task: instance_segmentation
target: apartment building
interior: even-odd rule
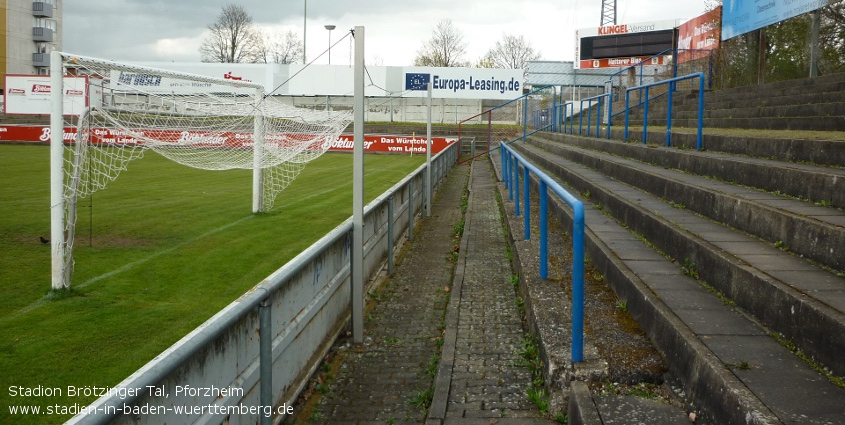
[[[0,48],[0,71],[4,74],[49,74],[50,64],[50,52],[62,49],[62,0],[0,0],[0,20],[2,24]]]

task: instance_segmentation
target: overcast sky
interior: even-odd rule
[[[545,60],[574,60],[574,30],[600,26],[601,0],[431,0],[425,1],[383,0],[180,0],[86,0],[64,2],[64,52],[117,61],[151,61],[200,62],[198,47],[207,34],[207,26],[216,20],[224,5],[232,3],[243,6],[259,27],[279,31],[293,30],[302,38],[304,3],[307,1],[306,47],[309,62],[329,46],[329,33],[323,26],[331,23],[338,27],[331,33],[332,41],[336,41],[355,26],[364,26],[366,30],[365,56],[369,65],[410,66],[418,50],[429,39],[438,21],[449,18],[464,35],[468,52],[464,59],[474,63],[488,51],[503,34],[523,35]],[[617,0],[617,23],[635,23],[674,19],[686,20],[703,14],[706,0]],[[346,39],[332,50],[331,64],[349,64],[350,42]],[[326,64],[329,58],[324,55],[316,63]]]

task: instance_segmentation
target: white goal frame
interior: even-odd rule
[[[84,145],[78,141],[89,135],[81,126],[90,111],[95,110],[94,106],[85,106],[84,110],[68,111],[64,105],[65,90],[64,83],[66,59],[73,63],[77,60],[91,66],[115,70],[110,66],[130,67],[132,71],[145,72],[167,78],[185,79],[209,84],[213,87],[231,87],[231,93],[240,93],[242,103],[237,113],[252,120],[252,152],[240,148],[238,168],[252,168],[252,212],[256,213],[267,209],[273,198],[265,195],[265,189],[281,191],[298,172],[283,176],[284,183],[280,185],[275,181],[267,186],[265,175],[265,167],[277,167],[269,164],[265,154],[272,156],[275,164],[291,164],[301,171],[301,165],[325,152],[330,137],[336,137],[351,119],[340,113],[331,112],[321,113],[285,106],[273,99],[269,99],[262,84],[245,81],[236,81],[151,68],[71,55],[54,50],[51,54],[50,125],[51,255],[51,283],[54,290],[70,287],[73,268],[72,256],[76,214],[75,209],[81,156],[78,151],[73,161],[76,172],[68,174],[64,131],[67,116],[73,114],[79,124],[76,133],[75,146]],[[271,125],[276,133],[290,129],[324,129],[316,135],[291,130],[290,134],[302,135],[305,141],[281,142],[274,140],[272,148],[267,146],[265,124]],[[298,109],[303,115],[284,115],[293,109]],[[244,94],[254,98],[253,106],[249,106],[249,98],[243,99]],[[292,152],[306,152],[286,157],[287,148]],[[265,118],[265,112],[275,119],[269,124]],[[112,88],[119,86],[119,82],[111,81]],[[294,123],[292,117],[299,118],[303,121]],[[251,153],[251,165],[248,157]]]

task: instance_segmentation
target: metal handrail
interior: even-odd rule
[[[587,109],[588,113],[587,136],[591,136],[591,130],[592,106],[594,99],[597,103],[596,132],[596,137],[599,137],[602,114],[602,99],[607,97],[608,107],[610,108],[608,112],[608,117],[612,117],[612,109],[613,97],[612,91],[607,93],[595,96],[581,100],[579,117],[579,135],[583,134],[583,112],[584,108],[583,106],[584,102],[588,102]],[[606,138],[610,139],[611,121],[608,118]]]
[[[572,277],[572,362],[583,362],[584,316],[584,208],[581,202],[545,173],[518,154],[510,147],[503,143],[501,147],[502,174],[505,185],[511,189],[510,198],[515,200],[516,216],[520,216],[519,203],[519,166],[523,167],[524,199],[524,239],[530,241],[530,173],[534,173],[539,181],[540,278],[548,279],[548,189],[554,193],[573,210],[572,247],[573,254]],[[514,188],[516,193],[514,198]]]
[[[673,95],[673,86],[676,82],[690,79],[699,78],[698,121],[696,150],[701,150],[703,143],[703,122],[705,79],[703,72],[695,73],[662,81],[629,88],[626,90],[625,101],[625,121],[624,140],[628,141],[629,127],[629,112],[630,92],[636,90],[644,90],[645,92],[643,107],[643,129],[642,142],[646,143],[647,139],[648,117],[648,93],[650,87],[667,84],[671,86],[668,91],[667,107],[666,146],[671,146],[672,105]]]

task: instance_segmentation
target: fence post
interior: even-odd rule
[[[272,365],[272,327],[271,312],[272,304],[269,300],[269,294],[268,298],[262,301],[259,306],[259,348],[260,388],[260,402],[262,406],[273,406],[272,373],[273,368]],[[272,415],[262,415],[260,421],[261,425],[268,425],[272,424]]]
[[[540,179],[538,195],[539,201],[539,223],[540,245],[540,277],[544,280],[548,278],[548,190],[547,185],[541,177]]]
[[[413,241],[414,219],[414,179],[413,177],[409,180],[408,193],[409,193],[408,198],[408,242]]]
[[[579,123],[579,135],[583,135],[583,105],[584,101],[582,99],[580,102]],[[574,105],[573,107],[573,115],[574,113]]]
[[[523,142],[525,142],[527,138],[528,115],[529,101],[529,97],[528,99],[527,95],[523,101],[523,139],[522,137]]]
[[[645,144],[647,143],[647,138],[648,116],[649,94],[649,88],[650,87],[646,86],[644,91],[643,110],[644,119],[643,126],[642,143]]]
[[[506,174],[506,152],[504,148],[504,142],[500,142],[500,148],[499,146],[501,166],[500,171],[502,180],[506,189],[508,186],[508,180]]]
[[[612,85],[611,89],[608,95],[608,108],[607,125],[606,138],[609,139],[611,138],[611,128],[613,116],[613,98]]]
[[[512,186],[514,187],[514,191],[515,213],[516,216],[520,216],[520,204],[519,181],[519,161],[515,158],[513,158],[513,176],[514,178]]]
[[[671,147],[671,129],[672,125],[673,93],[672,86],[674,85],[670,83],[670,88],[667,94],[667,123],[666,138],[665,143],[666,147]]]
[[[572,362],[583,362],[584,305],[584,213],[583,204],[578,204],[573,207],[573,267],[572,302],[573,305],[572,332],[573,343],[572,348]]]
[[[524,240],[530,240],[530,176],[528,167],[524,167],[523,176],[524,200]]]
[[[703,125],[704,103],[704,80],[703,75],[700,75],[699,80],[700,80],[699,87],[699,103],[698,105],[699,113],[698,117],[697,150],[701,150],[703,146]]]
[[[513,156],[509,154],[507,159],[508,165],[507,163],[508,168],[507,173],[508,171],[509,193],[509,200],[514,200],[514,185],[515,183],[513,177],[513,164],[515,160]]]
[[[388,207],[388,276],[392,276],[394,272],[394,203],[394,195],[389,196],[387,205]]]

